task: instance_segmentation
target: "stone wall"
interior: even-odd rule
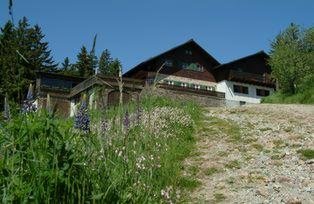
[[[176,99],[182,101],[182,102],[187,101],[192,101],[197,103],[203,106],[212,107],[218,107],[225,106],[225,99],[221,97],[211,96],[204,95],[193,93],[181,92],[181,91],[165,89],[161,88],[157,88],[154,90],[154,94],[161,96],[167,97],[172,99]]]

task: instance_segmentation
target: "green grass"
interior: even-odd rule
[[[241,135],[240,127],[232,121],[228,120],[225,120],[214,117],[210,117],[206,120],[208,120],[208,124],[211,131],[214,136],[220,139],[221,137],[222,136],[218,136],[222,133],[226,135],[229,142],[238,143],[243,141],[243,139]]]
[[[292,94],[284,94],[280,92],[276,92],[273,94],[269,96],[262,99],[262,103],[266,103],[285,104],[314,104],[314,87],[312,84],[312,87],[309,87],[302,92],[291,95]]]
[[[128,109],[131,115],[136,111],[134,104],[130,104],[122,109],[113,108],[104,113],[92,113],[92,129],[97,129],[98,122],[105,117],[112,122],[112,128],[106,132],[96,131],[85,133],[73,129],[73,119],[61,119],[43,112],[17,116],[8,123],[0,124],[0,196],[4,203],[109,203],[159,203],[166,202],[164,196],[160,194],[162,190],[168,190],[172,202],[176,201],[175,191],[179,189],[191,189],[199,185],[199,181],[181,176],[182,162],[191,152],[194,147],[195,141],[193,135],[201,114],[200,108],[193,103],[183,103],[158,97],[150,97],[143,100],[140,105],[149,116],[158,107],[169,107],[170,112],[164,114],[163,118],[157,119],[156,124],[144,125],[148,123],[133,126],[127,131],[122,131],[119,123],[114,120],[121,118],[124,111]],[[171,121],[168,117],[172,110],[181,110],[185,116],[190,116],[193,123],[186,126],[180,123],[180,118]],[[166,125],[158,128],[158,120],[167,120]],[[155,128],[158,132],[150,131]]]
[[[199,168],[196,166],[190,166],[190,168],[189,166],[187,170],[191,175],[196,176],[199,171]]]
[[[298,150],[298,153],[302,155],[303,158],[307,160],[314,159],[314,149],[302,149]]]
[[[193,178],[189,177],[182,177],[180,178],[178,183],[180,187],[181,187],[188,190],[192,190],[198,187],[199,185],[200,187],[201,182]]]

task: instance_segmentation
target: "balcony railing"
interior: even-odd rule
[[[274,85],[274,82],[269,74],[266,74],[266,73],[262,75],[260,74],[256,74],[244,72],[234,71],[235,70],[230,70],[229,75],[229,80],[236,80],[246,82],[250,82],[262,84]]]
[[[202,95],[212,96],[220,98],[224,98],[225,97],[225,93],[214,91],[201,89],[197,89],[189,87],[185,87],[176,85],[171,85],[163,83],[158,84],[158,87],[161,88],[177,91],[181,91],[182,92],[195,94]]]

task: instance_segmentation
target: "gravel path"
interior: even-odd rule
[[[191,194],[191,200],[195,203],[288,203],[314,203],[314,160],[304,158],[299,150],[314,149],[314,106],[298,105],[261,105],[249,105],[233,108],[206,108],[206,117],[198,133],[197,151],[185,161],[184,175],[195,177],[201,184]]]

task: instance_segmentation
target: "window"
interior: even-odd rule
[[[194,88],[196,89],[200,89],[201,88],[200,85],[198,85],[194,84]]]
[[[269,96],[270,95],[270,91],[268,90],[260,89],[256,89],[256,95],[259,96]]]
[[[181,83],[182,88],[183,87],[187,87],[187,84],[185,83]]]
[[[206,90],[209,91],[215,91],[215,87],[210,86],[206,86]]]
[[[203,72],[204,70],[203,66],[198,63],[190,63],[182,62],[181,65],[182,68],[185,69],[195,71]]]
[[[173,85],[173,81],[167,80],[163,80],[163,82],[164,84]]]
[[[192,51],[190,50],[185,50],[185,54],[190,55],[192,55]]]
[[[239,93],[248,94],[248,87],[244,86],[237,85],[233,85],[233,89],[235,93]]]

